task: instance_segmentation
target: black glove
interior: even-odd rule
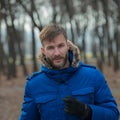
[[[64,101],[66,106],[65,107],[64,111],[70,114],[75,115],[82,118],[86,120],[91,120],[92,112],[91,108],[87,105],[79,101],[72,97],[66,97],[62,100]]]

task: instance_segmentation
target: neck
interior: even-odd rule
[[[70,63],[68,59],[63,67],[64,68],[65,68],[69,67]]]

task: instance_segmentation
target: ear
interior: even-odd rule
[[[41,47],[41,53],[44,54],[44,50],[45,51],[43,47]]]

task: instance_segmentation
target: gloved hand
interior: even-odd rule
[[[64,111],[70,114],[75,115],[82,118],[86,120],[91,120],[92,112],[91,108],[87,105],[83,103],[72,97],[68,97],[70,96],[66,97],[62,100],[64,101],[66,106],[65,107]]]

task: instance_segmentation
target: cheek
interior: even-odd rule
[[[66,55],[68,53],[68,49],[67,48],[63,50],[62,53],[62,54]]]
[[[53,53],[49,51],[45,51],[44,55],[45,54],[48,58],[49,57],[53,56]]]

